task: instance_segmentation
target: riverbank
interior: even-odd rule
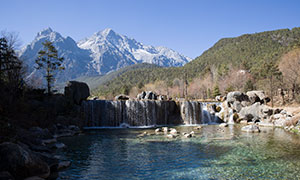
[[[70,165],[71,160],[60,157],[56,154],[57,149],[67,148],[63,143],[59,142],[59,138],[66,136],[72,136],[80,134],[81,124],[82,120],[81,113],[81,102],[87,99],[89,95],[89,89],[87,85],[79,82],[70,82],[67,86],[64,94],[58,94],[48,95],[42,90],[29,89],[15,101],[11,102],[4,110],[0,108],[1,113],[0,116],[0,179],[14,179],[18,180],[30,178],[41,179],[56,179],[58,176],[58,172],[64,169]]]

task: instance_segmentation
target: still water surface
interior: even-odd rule
[[[136,137],[145,131],[154,134],[154,129],[107,129],[88,131],[83,135],[61,139],[68,147],[68,148],[60,153],[67,159],[72,160],[72,166],[65,171],[60,173],[60,179],[77,179],[88,180],[103,179],[107,180],[124,179],[300,179],[300,138],[296,135],[285,132],[283,129],[263,128],[261,133],[253,134],[245,133],[240,131],[240,126],[232,126],[225,128],[220,128],[216,125],[208,125],[199,130],[194,130],[194,127],[187,127],[185,126],[175,127],[180,133],[194,131],[196,136],[188,139],[181,136],[175,139],[171,139],[162,134],[142,137]]]

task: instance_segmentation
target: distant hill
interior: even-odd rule
[[[82,76],[71,80],[83,82],[87,83],[91,91],[93,91],[99,87],[99,86],[111,81],[112,80],[116,78],[129,71],[132,71],[140,69],[147,69],[162,68],[158,66],[157,65],[145,63],[140,63],[142,64],[136,64],[125,67],[113,72],[107,74],[102,76],[101,75],[95,76]],[[65,88],[66,82],[62,83],[58,83],[56,86],[56,88],[59,92],[63,92],[63,90],[64,86]]]
[[[129,71],[114,79],[105,83],[98,88],[98,95],[104,95],[110,93],[117,94],[119,89],[124,86],[133,87],[140,83],[144,84],[158,80],[171,81],[175,78],[183,79],[183,77],[186,73],[188,80],[192,80],[193,78],[202,76],[213,68],[217,70],[220,74],[224,73],[229,66],[237,67],[248,70],[253,74],[258,72],[263,62],[270,62],[272,61],[277,63],[278,59],[285,53],[294,48],[300,45],[300,28],[295,28],[291,29],[284,29],[251,34],[247,34],[234,38],[225,38],[220,40],[212,47],[206,51],[200,56],[188,63],[183,67],[160,68],[148,69],[138,69]]]

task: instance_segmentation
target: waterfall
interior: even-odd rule
[[[137,100],[118,101],[100,100],[91,100],[87,101],[84,101],[82,105],[83,112],[85,119],[85,127],[110,127],[129,126],[138,127],[145,126],[168,125],[179,125],[184,124],[188,125],[197,124],[206,124],[217,123],[218,119],[212,114],[208,112],[205,104],[197,101],[183,101],[179,102],[171,101]]]
[[[184,102],[180,102],[181,116],[182,120],[183,118],[184,124],[190,125],[193,124],[201,124],[201,118],[200,118],[202,114],[202,110],[201,103],[197,101],[182,101]]]
[[[202,118],[202,124],[210,124],[221,123],[222,121],[217,115],[217,113],[213,111],[212,106],[214,104],[219,106],[221,104],[217,102],[218,103],[205,102],[200,104],[202,105],[202,115],[201,120]]]

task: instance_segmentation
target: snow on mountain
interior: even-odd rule
[[[175,51],[165,47],[159,47],[147,46],[131,38],[116,33],[112,29],[108,28],[94,34],[90,37],[85,39],[78,42],[78,47],[91,50],[92,52],[93,61],[96,67],[98,73],[102,74],[114,70],[118,69],[131,64],[142,63],[148,63],[155,64],[161,66],[167,67],[174,66],[181,66],[190,61],[191,59],[176,52]],[[118,59],[114,57],[119,56]],[[101,66],[98,65],[101,64]]]
[[[111,29],[105,29],[94,34],[90,37],[82,40],[76,43],[71,37],[65,37],[49,28],[47,28],[38,33],[33,41],[22,49],[20,53],[20,56],[28,66],[28,70],[31,74],[29,75],[33,77],[33,76],[41,73],[34,68],[38,52],[43,48],[42,43],[46,40],[53,42],[54,46],[57,48],[59,56],[63,56],[64,58],[63,66],[66,67],[64,71],[59,72],[56,76],[57,82],[62,82],[82,76],[104,75],[109,72],[114,71],[132,64],[143,63],[150,63],[165,67],[176,66],[181,66],[190,61],[191,59],[182,55],[175,51],[165,47],[156,47],[144,45],[131,38],[118,34]]]
[[[33,78],[38,77],[43,73],[41,69],[37,71],[34,67],[35,67],[35,60],[37,59],[38,53],[43,47],[42,43],[46,41],[46,40],[51,41],[58,51],[59,56],[65,57],[62,65],[65,67],[65,70],[57,73],[56,78],[58,82],[62,82],[71,79],[84,75],[93,75],[91,74],[97,75],[96,71],[92,68],[90,62],[93,60],[90,56],[90,51],[79,48],[74,40],[70,37],[63,38],[59,33],[52,30],[51,28],[47,28],[38,33],[35,38],[30,44],[26,46],[21,50],[20,55],[21,59],[23,59],[28,68],[28,72],[32,73],[28,76]]]

